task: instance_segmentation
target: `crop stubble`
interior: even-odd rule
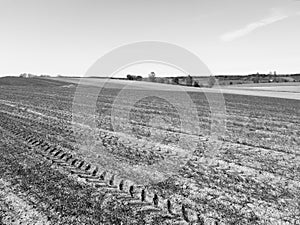
[[[64,174],[66,180],[70,179],[87,186],[95,193],[105,193],[107,203],[117,197],[119,204],[118,209],[112,209],[112,202],[106,207],[112,210],[123,210],[130,216],[121,216],[115,220],[126,224],[128,217],[139,220],[138,212],[142,209],[145,219],[144,223],[156,223],[195,222],[199,223],[211,220],[226,224],[297,224],[300,220],[300,202],[299,130],[299,101],[293,100],[233,95],[225,95],[227,114],[227,131],[221,139],[223,144],[212,166],[201,160],[208,145],[210,122],[209,107],[204,95],[200,93],[189,93],[197,107],[201,132],[198,137],[191,131],[181,131],[178,112],[164,100],[149,97],[137,103],[131,111],[131,125],[134,129],[130,138],[126,134],[113,132],[110,115],[113,100],[118,93],[119,89],[103,89],[98,99],[97,138],[96,151],[91,155],[88,148],[84,152],[77,143],[86,141],[85,127],[72,124],[72,100],[75,88],[71,87],[31,88],[26,87],[2,86],[5,90],[1,92],[0,107],[0,120],[1,133],[6,137],[1,139],[6,150],[2,153],[8,157],[15,157],[23,167],[30,169],[37,167],[36,156],[42,157],[38,168],[47,168]],[[197,142],[197,147],[188,162],[178,172],[162,182],[144,186],[138,175],[135,180],[126,169],[126,165],[150,165],[162,159],[177,156],[172,153],[172,145],[178,142],[179,135],[184,135]],[[56,216],[60,222],[67,218],[68,206],[73,201],[55,201],[39,197],[40,201],[52,208],[52,222]],[[89,220],[82,213],[73,217],[82,218],[77,221],[104,221],[103,217],[92,216]],[[128,110],[125,98],[123,104],[116,106],[121,110]],[[13,156],[15,149],[19,144],[18,156]],[[89,195],[95,205],[98,197]],[[103,209],[104,201],[99,201],[99,209]],[[131,185],[135,187],[134,193],[130,191]],[[12,163],[8,160],[4,167]],[[195,123],[189,120],[180,122]],[[150,120],[158,116],[159,120]],[[137,90],[131,94],[138,94]],[[123,179],[124,186],[120,186]],[[48,180],[50,187],[52,181]],[[53,207],[56,203],[58,208]],[[91,207],[85,206],[92,211]],[[83,115],[88,117],[93,115]]]

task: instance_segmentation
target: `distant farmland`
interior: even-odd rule
[[[128,86],[135,89],[143,89],[166,90],[177,91],[198,92],[210,92],[208,93],[219,91],[218,88],[224,93],[231,94],[246,95],[255,96],[270,97],[292,99],[300,100],[299,89],[300,83],[296,82],[290,83],[271,83],[249,84],[237,85],[221,86],[213,88],[200,88],[174,85],[148,82],[138,81],[114,80],[108,79],[86,78],[81,79],[79,78],[68,78],[50,78],[58,81],[69,82],[76,84],[80,82],[83,84],[96,86],[103,87],[103,86],[117,88],[122,88]]]

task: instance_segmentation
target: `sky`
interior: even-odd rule
[[[224,74],[233,74],[268,73],[275,70],[277,74],[284,73],[300,73],[300,0],[165,0],[62,0],[0,0],[0,76],[11,75],[17,75],[23,73],[58,75],[84,75],[90,66],[103,55],[120,46],[138,41],[160,41],[178,45],[197,55],[208,67],[213,75]],[[165,75],[172,72],[172,68],[155,68],[152,64],[145,66],[135,66],[125,72],[136,74],[146,75],[153,71],[158,75]]]

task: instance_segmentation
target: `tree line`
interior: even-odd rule
[[[156,72],[151,72],[146,79],[141,76],[127,74],[127,80],[144,81],[161,83],[170,84],[180,85],[198,87],[212,87],[214,86],[216,82],[216,78],[213,76],[211,76],[208,78],[207,85],[202,84],[195,80],[194,79],[192,76],[188,75],[189,76],[175,77],[157,77],[155,73]]]

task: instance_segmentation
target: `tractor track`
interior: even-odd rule
[[[173,223],[171,224],[193,223],[197,222],[194,217],[194,213],[184,205],[180,206],[175,206],[169,199],[164,199],[156,193],[152,193],[145,187],[141,185],[137,185],[131,181],[118,178],[115,174],[107,171],[100,171],[99,167],[91,165],[79,157],[72,154],[64,148],[36,136],[35,132],[29,132],[28,128],[25,130],[7,123],[0,125],[9,136],[22,142],[30,148],[36,154],[38,154],[48,161],[52,163],[58,170],[62,170],[66,173],[70,175],[75,179],[79,181],[97,188],[100,192],[112,195],[134,209],[143,213],[149,217],[158,217],[156,216],[166,217]],[[182,209],[179,212],[178,209]]]
[[[176,177],[177,181],[186,180],[208,196],[198,200],[193,196],[189,198],[181,193],[179,195],[190,200],[187,204],[178,204],[172,195],[165,198],[159,196],[154,188],[149,190],[146,186],[138,185],[129,179],[124,179],[116,175],[114,170],[110,170],[103,165],[95,163],[76,150],[73,144],[85,139],[85,136],[81,136],[85,128],[80,126],[71,128],[70,112],[62,110],[50,110],[46,104],[35,111],[35,105],[27,105],[27,109],[19,111],[19,107],[6,102],[4,110],[0,110],[0,125],[12,139],[21,141],[34,152],[51,164],[53,168],[62,172],[79,181],[91,186],[104,193],[114,196],[137,211],[144,211],[149,218],[158,216],[167,217],[171,224],[181,223],[198,224],[203,224],[199,219],[199,212],[206,215],[206,205],[210,206],[209,210],[216,215],[207,213],[209,218],[215,218],[219,221],[219,215],[225,216],[229,221],[234,222],[233,215],[237,218],[241,214],[233,214],[228,210],[224,210],[227,206],[227,202],[239,211],[248,207],[249,199],[241,203],[245,196],[258,205],[252,204],[248,209],[252,211],[256,210],[254,214],[270,206],[271,210],[276,209],[266,216],[258,214],[262,220],[278,212],[285,212],[287,219],[289,214],[281,208],[277,210],[278,205],[277,196],[280,186],[280,194],[292,195],[293,186],[287,188],[287,192],[283,192],[278,180],[295,185],[295,187],[299,187],[299,169],[294,168],[299,157],[299,153],[294,148],[293,144],[287,143],[290,148],[283,148],[284,143],[277,147],[260,141],[250,142],[230,137],[224,139],[226,154],[213,168],[208,168],[196,159],[202,155],[195,156],[196,161],[190,161],[181,176]],[[134,153],[142,151],[155,156],[164,155],[168,157],[174,157],[167,152],[139,145],[126,139],[120,139],[111,132],[109,121],[103,118],[103,125],[99,131],[99,142],[105,151],[112,153],[116,158],[120,156],[129,160],[137,158]],[[232,124],[232,128],[243,126],[245,122],[243,119],[240,123],[236,120]],[[284,132],[280,128],[277,132],[280,140],[284,141]],[[239,111],[235,113],[234,106],[231,110],[234,119],[239,115]],[[141,123],[134,124],[141,129],[148,128]],[[282,221],[281,217],[276,216],[271,221]],[[276,160],[286,161],[290,164],[279,164]],[[195,177],[199,179],[199,183],[193,181]],[[266,182],[267,178],[275,182]],[[222,198],[225,194],[231,198]],[[197,204],[198,208],[189,203]],[[282,122],[287,120],[278,120]]]

